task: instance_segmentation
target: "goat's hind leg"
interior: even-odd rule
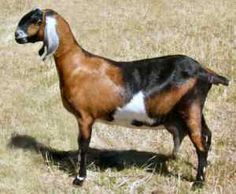
[[[196,180],[193,186],[193,188],[200,187],[202,186],[205,180],[205,170],[207,163],[207,159],[208,151],[207,144],[205,136],[206,132],[204,129],[202,118],[202,109],[200,103],[196,100],[197,101],[193,101],[187,108],[186,111],[188,115],[186,119],[186,124],[189,130],[189,134],[190,138],[196,149],[197,154],[198,158],[198,166],[197,171]]]
[[[184,123],[181,118],[177,117],[178,116],[173,116],[173,118],[168,120],[167,121],[164,125],[167,130],[171,133],[173,137],[173,141],[174,145],[172,152],[172,156],[174,159],[178,158],[178,155],[179,151],[182,141],[187,134],[186,127]]]
[[[211,131],[207,125],[203,114],[202,115],[202,122],[201,120],[202,124],[202,129],[203,137],[205,138],[206,146],[207,150],[210,150],[211,146],[211,143],[212,135]]]

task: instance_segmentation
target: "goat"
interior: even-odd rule
[[[198,158],[198,165],[196,178],[194,185],[203,185],[205,178],[205,168],[207,164],[207,157],[211,142],[211,132],[206,123],[203,113],[204,103],[212,84],[228,85],[229,81],[225,77],[221,76],[210,70],[203,67],[195,60],[185,55],[172,55],[155,58],[126,62],[119,62],[92,54],[81,48],[75,39],[67,22],[59,14],[52,10],[48,9],[43,10],[35,9],[23,16],[18,25],[15,34],[15,39],[19,44],[31,43],[42,41],[43,45],[38,54],[44,59],[53,54],[58,73],[60,85],[61,96],[64,107],[75,116],[78,122],[79,130],[78,142],[79,148],[78,162],[80,163],[80,167],[78,175],[74,179],[73,183],[77,185],[82,185],[86,177],[86,155],[91,137],[92,129],[93,124],[97,121],[118,125],[151,129],[163,124],[173,135],[175,143],[175,151],[177,151],[182,140],[187,133],[195,147]]]

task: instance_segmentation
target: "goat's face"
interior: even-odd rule
[[[34,43],[35,42],[42,40],[40,33],[40,32],[43,27],[43,13],[40,9],[36,9],[31,11],[30,12],[23,16],[19,23],[15,32],[15,39],[17,43],[24,44],[30,42]]]
[[[59,39],[56,26],[57,22],[56,17],[57,13],[52,10],[44,10],[36,9],[31,11],[24,16],[23,16],[18,25],[15,34],[15,39],[17,43],[24,44],[29,42],[33,43],[39,41],[43,41],[43,45],[41,49],[39,51],[39,55],[42,56],[43,60],[48,56],[54,53],[57,49],[59,45]]]

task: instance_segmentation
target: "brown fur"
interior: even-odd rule
[[[32,36],[39,31],[39,25],[35,24],[31,24],[27,29],[27,34],[30,36]]]
[[[186,123],[190,133],[190,137],[196,147],[201,151],[205,151],[205,148],[203,144],[202,137],[202,113],[200,101],[201,100],[197,99],[190,104],[185,107],[185,112],[187,116],[186,119]]]
[[[173,108],[188,91],[192,88],[193,88],[196,82],[196,79],[192,79],[194,78],[190,79],[181,85],[180,85],[173,87],[167,91],[161,92],[161,93],[151,97],[146,100],[146,108],[148,113],[151,117],[155,117],[159,115],[165,115],[169,113]]]
[[[92,130],[92,126],[94,122],[94,119],[89,115],[85,112],[81,112],[81,118],[78,118],[78,123],[80,132],[79,135],[80,140],[81,138],[86,139],[90,139]]]
[[[94,119],[104,117],[118,106],[122,106],[123,100],[122,93],[123,93],[121,72],[119,68],[110,65],[108,61],[96,56],[91,56],[83,51],[76,43],[68,27],[68,25],[61,17],[57,16],[58,26],[57,31],[59,35],[60,39],[59,47],[54,55],[58,72],[60,79],[61,94],[65,107],[70,111],[78,115],[84,111],[90,114]]]

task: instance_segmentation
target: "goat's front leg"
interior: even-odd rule
[[[79,131],[78,142],[79,148],[78,157],[78,161],[80,166],[79,169],[79,173],[75,178],[73,182],[74,185],[77,185],[82,186],[87,174],[86,173],[86,157],[89,146],[90,140],[91,138],[92,126],[94,122],[94,120],[90,117],[86,117],[82,119],[78,119]]]

